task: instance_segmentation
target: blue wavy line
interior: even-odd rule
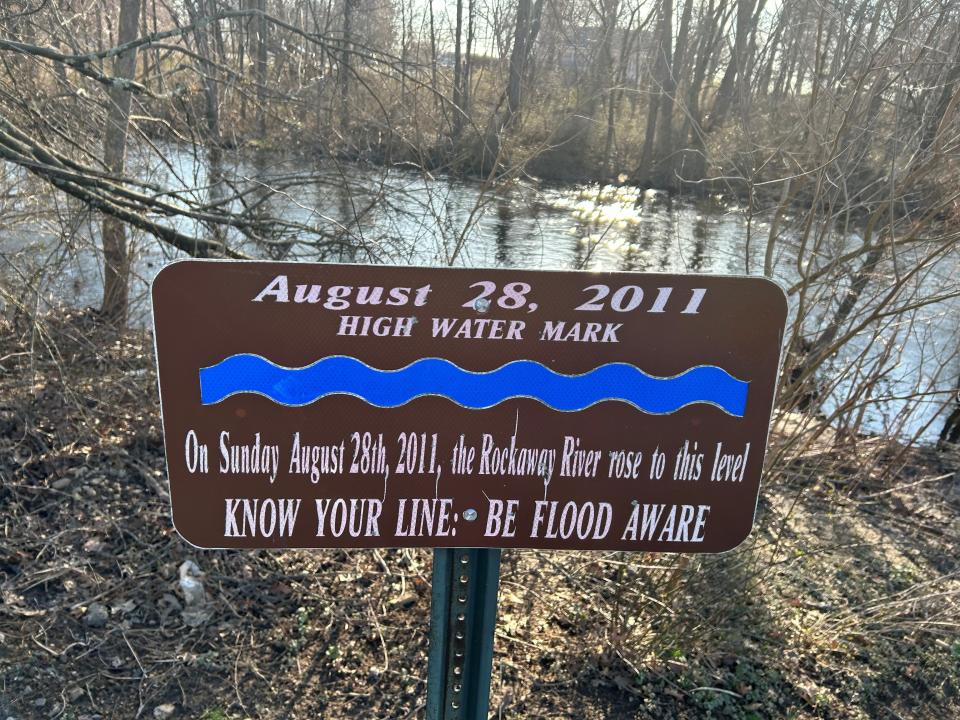
[[[236,354],[200,371],[201,401],[204,405],[215,404],[236,393],[257,393],[287,406],[303,406],[331,394],[352,394],[377,407],[397,407],[423,395],[441,396],[470,409],[490,408],[508,399],[523,397],[535,399],[556,410],[565,411],[581,410],[603,401],[621,401],[649,414],[668,414],[694,403],[713,404],[733,416],[743,417],[749,383],[737,379],[724,370],[714,366],[698,366],[670,378],[650,376],[629,363],[610,363],[580,375],[561,375],[534,361],[518,360],[489,372],[466,371],[444,358],[424,358],[398,370],[379,370],[349,356],[330,356],[302,368],[285,368],[254,354]]]

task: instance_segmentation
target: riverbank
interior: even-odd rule
[[[90,313],[75,312],[0,332],[0,498],[4,521],[0,545],[0,717],[173,718],[421,717],[425,694],[430,555],[426,550],[245,552],[196,550],[179,539],[170,524],[151,338],[144,332],[113,334]],[[491,708],[504,718],[782,718],[951,718],[960,712],[959,569],[960,495],[953,458],[872,437],[837,445],[827,432],[786,455],[762,489],[757,528],[745,546],[719,557],[521,552],[504,553]],[[201,623],[185,616],[177,571],[187,559],[198,564],[213,610]],[[802,429],[783,418],[771,441],[782,449]]]

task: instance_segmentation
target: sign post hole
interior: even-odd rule
[[[426,720],[486,720],[488,712],[501,550],[497,549],[450,548],[434,550]]]
[[[752,531],[788,307],[782,289],[763,278],[599,272],[560,272],[190,260],[167,265],[152,286],[159,385],[174,527],[186,541],[203,548],[434,548],[427,708],[429,720],[479,720],[487,716],[501,549],[715,553],[736,547]]]

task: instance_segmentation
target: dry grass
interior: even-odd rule
[[[155,706],[171,702],[181,718],[421,717],[425,691],[430,565],[429,551],[201,552],[181,542],[170,526],[151,346],[146,335],[111,335],[89,313],[4,330],[0,338],[0,593],[0,718],[152,718]],[[960,710],[959,493],[950,458],[869,438],[841,445],[827,432],[806,436],[803,416],[783,416],[774,437],[776,465],[767,475],[756,531],[742,548],[721,556],[507,552],[504,557],[491,708],[497,718],[781,718],[953,718]],[[199,563],[215,609],[209,623],[188,628],[181,617],[176,567],[188,557]],[[103,603],[109,617],[101,628],[87,624],[92,604]]]

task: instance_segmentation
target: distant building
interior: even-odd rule
[[[495,66],[500,63],[500,58],[488,55],[471,54],[470,59],[471,67],[475,69]],[[437,63],[438,67],[453,68],[455,65],[455,52],[449,51],[438,54]],[[466,62],[466,55],[461,59]]]

